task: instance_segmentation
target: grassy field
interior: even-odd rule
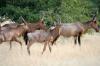
[[[24,44],[24,41],[23,43],[22,50],[19,44],[14,42],[13,43],[12,50],[9,50],[9,44],[10,43],[6,42],[0,45],[0,66],[100,66],[100,34],[96,34],[98,33],[91,35],[89,35],[87,34],[82,37],[82,43],[81,47],[78,45],[74,45],[73,38],[68,38],[60,37],[56,44],[57,45],[52,46],[52,52],[50,53],[47,47],[46,53],[45,51],[43,55],[41,54],[43,47],[43,45],[39,43],[34,43],[36,44],[32,45],[31,50],[31,56],[29,56],[27,52],[26,47]]]

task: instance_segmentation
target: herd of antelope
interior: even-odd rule
[[[60,37],[58,36],[71,37],[71,36],[74,37],[74,43],[76,46],[77,42],[80,46],[81,44],[81,38],[82,34],[86,33],[88,30],[89,29],[93,28],[96,32],[99,32],[100,26],[98,26],[96,21],[96,17],[94,16],[91,20],[83,23],[78,22],[72,23],[58,23],[54,25],[48,29],[47,29],[43,19],[40,20],[36,23],[30,23],[26,22],[22,17],[23,23],[19,24],[15,22],[14,22],[7,24],[0,24],[0,44],[2,44],[2,42],[6,42],[8,41],[10,45],[10,50],[12,47],[12,41],[16,41],[17,42],[22,46],[22,43],[19,39],[18,41],[18,37],[23,36],[23,38],[27,47],[28,54],[30,55],[30,49],[31,45],[35,43],[36,42],[42,43],[42,42],[44,43],[44,47],[42,53],[43,54],[46,49],[47,45],[49,48],[50,53],[51,51],[51,45],[55,44],[56,40]]]

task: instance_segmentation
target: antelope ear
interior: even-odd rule
[[[57,24],[56,20],[54,23],[54,26],[58,25]]]
[[[96,24],[98,22],[94,21],[92,21]]]
[[[41,21],[42,24],[44,24],[44,21]]]
[[[95,23],[97,23],[96,18],[97,17],[93,17],[92,22],[93,23],[97,24]]]

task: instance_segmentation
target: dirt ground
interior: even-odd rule
[[[43,45],[39,43],[34,43],[36,44],[32,45],[31,50],[31,56],[29,56],[27,52],[26,47],[24,44],[24,41],[23,43],[22,50],[19,44],[15,42],[13,42],[13,45],[11,50],[9,50],[9,44],[10,43],[6,42],[0,45],[0,66],[100,66],[100,33],[96,33],[91,35],[85,34],[87,35],[82,36],[82,44],[81,46],[77,45],[74,45],[73,38],[68,38],[60,37],[58,41],[57,40],[56,45],[52,46],[52,52],[50,53],[47,47],[46,53],[45,51],[43,55],[41,54],[43,47]]]

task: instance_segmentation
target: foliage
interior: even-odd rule
[[[0,5],[0,14],[1,16],[5,15],[12,19],[16,21],[18,21],[19,17],[22,16],[26,19],[25,20],[32,22],[36,22],[37,21],[41,18],[44,17],[45,21],[48,26],[52,25],[55,21],[59,21],[61,20],[63,22],[76,22],[78,21],[83,22],[88,20],[91,19],[92,16],[96,13],[99,18],[100,12],[99,14],[100,10],[100,3],[99,5],[100,1],[98,0],[1,0]],[[99,21],[100,19],[100,18],[98,19]]]

